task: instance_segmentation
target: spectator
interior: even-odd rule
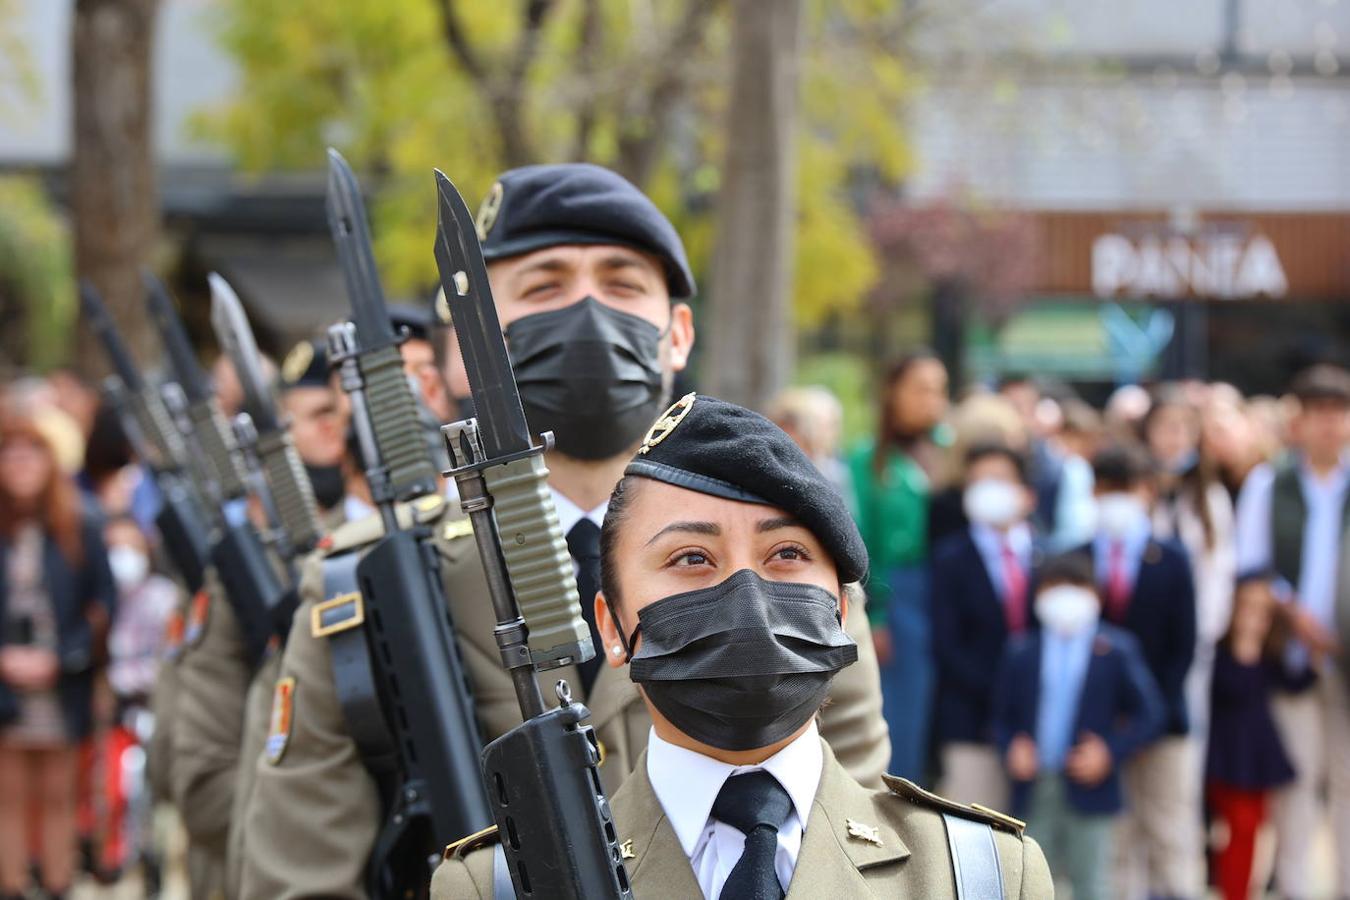
[[[1120,865],[1117,887],[1123,896],[1194,897],[1201,890],[1201,788],[1189,732],[1184,686],[1194,656],[1196,628],[1194,588],[1189,560],[1179,544],[1152,538],[1151,512],[1154,496],[1152,460],[1139,447],[1117,446],[1101,451],[1094,460],[1095,489],[1098,499],[1098,530],[1090,547],[1104,604],[1104,618],[1134,635],[1161,694],[1164,709],[1163,736],[1122,767],[1127,803],[1120,842]]]
[[[117,612],[109,637],[109,682],[119,701],[124,704],[145,704],[154,685],[169,622],[178,604],[178,591],[173,581],[150,570],[149,540],[135,520],[126,515],[109,520],[104,529],[110,567],[118,592]]]
[[[952,435],[952,443],[935,478],[940,487],[930,499],[929,520],[929,544],[934,546],[950,535],[964,533],[969,525],[964,509],[965,467],[967,453],[975,444],[1000,443],[1022,454],[1027,448],[1027,430],[1012,403],[997,394],[982,392],[968,395],[953,409],[948,421]]]
[[[1291,389],[1300,406],[1291,423],[1291,437],[1299,449],[1275,464],[1262,464],[1250,472],[1238,504],[1237,559],[1241,571],[1271,568],[1296,592],[1288,614],[1296,644],[1289,649],[1286,664],[1310,672],[1298,689],[1277,690],[1272,703],[1274,717],[1298,778],[1277,793],[1271,814],[1277,835],[1276,880],[1282,893],[1295,898],[1308,896],[1307,855],[1325,796],[1334,824],[1338,894],[1350,895],[1350,752],[1350,694],[1343,679],[1321,663],[1338,648],[1334,634],[1336,610],[1350,602],[1350,581],[1339,562],[1347,535],[1347,489],[1350,471],[1343,453],[1350,438],[1350,374],[1336,367],[1317,366],[1297,376]]]
[[[993,732],[1014,785],[1013,813],[1028,819],[1028,832],[1041,844],[1053,873],[1071,882],[1074,900],[1103,900],[1114,895],[1108,885],[1110,850],[1117,818],[1123,807],[1120,767],[1160,731],[1163,716],[1161,699],[1131,634],[1099,620],[1100,604],[1087,557],[1076,554],[1053,558],[1043,567],[1035,605],[1042,629],[1013,639],[1003,657],[994,682]]]
[[[1278,608],[1269,573],[1254,573],[1239,579],[1232,608],[1231,624],[1222,638],[1215,659],[1212,687],[1211,734],[1207,755],[1207,797],[1216,817],[1227,825],[1227,842],[1215,859],[1216,883],[1224,900],[1248,899],[1256,834],[1264,820],[1268,798],[1273,790],[1294,780],[1294,772],[1279,737],[1270,709],[1271,689],[1281,678],[1282,628],[1277,627]]]
[[[920,780],[924,771],[933,686],[927,576],[927,522],[931,472],[939,451],[931,435],[946,414],[948,381],[945,366],[931,351],[919,350],[894,365],[882,391],[879,430],[875,442],[853,455],[850,471],[855,485],[857,517],[871,560],[868,611],[882,673],[884,713],[890,732],[893,751],[890,772]]]
[[[1185,688],[1191,733],[1196,736],[1196,766],[1203,765],[1203,744],[1208,731],[1209,685],[1215,646],[1229,622],[1235,571],[1233,510],[1230,498],[1215,476],[1213,463],[1200,454],[1200,419],[1198,409],[1187,400],[1178,386],[1160,390],[1143,423],[1144,439],[1159,465],[1159,496],[1153,512],[1153,536],[1160,540],[1175,539],[1185,548],[1190,559],[1196,594],[1196,653]]]
[[[1064,423],[1057,438],[1063,458],[1059,492],[1056,505],[1054,530],[1046,536],[1050,551],[1062,552],[1078,547],[1091,539],[1096,527],[1096,508],[1091,460],[1096,454],[1102,435],[1101,416],[1090,406],[1078,398],[1069,398],[1060,404]]]
[[[1042,433],[1040,413],[1044,413],[1040,388],[1030,376],[1020,375],[1007,377],[1000,386],[1000,394],[1012,403],[1022,418],[1028,439],[1027,457],[1029,475],[1037,500],[1034,519],[1038,531],[1049,534],[1054,532],[1063,474],[1064,456],[1060,449]]]
[[[1146,415],[1151,402],[1148,392],[1143,388],[1134,384],[1126,384],[1116,389],[1108,399],[1104,411],[1105,430],[1111,440],[1118,443],[1131,443],[1137,440],[1140,425]]]
[[[28,850],[39,843],[28,829],[40,825],[40,872],[45,891],[57,895],[71,888],[75,842],[75,796],[78,744],[90,733],[95,632],[90,623],[95,614],[110,615],[116,598],[100,531],[85,514],[74,482],[61,473],[53,445],[34,418],[13,412],[0,421],[0,890],[14,896],[26,892],[30,880]],[[40,811],[30,818],[30,804]]]
[[[828,389],[821,386],[805,386],[784,389],[770,405],[768,417],[788,434],[798,444],[817,467],[845,498],[851,501],[853,492],[849,471],[838,455],[844,412],[838,400]]]
[[[1259,465],[1269,459],[1263,446],[1258,442],[1242,401],[1231,402],[1223,391],[1211,398],[1202,418],[1201,454],[1215,463],[1219,480],[1230,495],[1230,499],[1235,501],[1249,473]]]
[[[962,532],[948,537],[934,547],[932,570],[933,640],[938,682],[934,723],[943,777],[939,792],[961,802],[976,802],[995,809],[1007,809],[1007,783],[993,739],[990,715],[996,672],[990,662],[1000,657],[1009,637],[1024,633],[1031,625],[1033,534],[1028,521],[1035,504],[1023,457],[1004,444],[976,444],[967,452],[964,503],[971,524]]]

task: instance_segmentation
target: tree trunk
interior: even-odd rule
[[[718,201],[716,235],[708,294],[710,309],[702,330],[710,338],[701,379],[710,392],[730,401],[761,408],[786,384],[794,364],[792,315],[792,259],[796,209],[796,136],[801,0],[735,0],[732,42],[732,88],[725,132],[726,152]]]
[[[76,272],[97,286],[134,354],[143,362],[157,355],[148,318],[145,313],[138,269],[149,262],[158,237],[160,219],[152,136],[152,49],[159,0],[76,0],[72,36],[73,106],[73,151],[70,176]],[[90,375],[107,371],[106,358],[88,328],[79,328],[75,365]]]

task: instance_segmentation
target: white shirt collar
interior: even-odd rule
[[[604,517],[608,506],[607,500],[599,506],[589,511],[584,511],[575,503],[555,489],[550,485],[549,489],[557,511],[562,532],[565,537],[574,525],[584,517],[590,520],[598,526],[602,526]]]
[[[717,796],[726,780],[736,775],[764,769],[773,775],[789,794],[804,831],[822,773],[823,757],[816,723],[813,719],[806,731],[761,764],[737,767],[665,741],[652,729],[649,736],[647,763],[648,777],[686,855],[691,857],[711,817],[711,811]]]

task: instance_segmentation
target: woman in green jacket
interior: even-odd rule
[[[851,465],[859,526],[872,560],[870,580],[867,585],[868,611],[881,669],[884,711],[892,742],[891,773],[907,778],[923,779],[934,679],[931,650],[927,568],[930,474],[941,452],[932,435],[948,410],[948,377],[944,364],[929,350],[918,350],[904,357],[891,369],[881,395],[880,423],[876,441],[853,454]]]

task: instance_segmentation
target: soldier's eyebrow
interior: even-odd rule
[[[515,276],[522,276],[540,271],[551,272],[565,271],[573,267],[567,260],[556,256],[547,256],[537,261],[524,266],[515,272]]]
[[[764,533],[785,528],[794,527],[802,527],[800,522],[789,516],[785,516],[762,520],[757,524],[756,529],[757,533]]]
[[[656,533],[645,543],[649,546],[664,535],[671,533],[688,533],[713,536],[721,536],[721,527],[715,523],[706,521],[678,521],[669,524]]]

